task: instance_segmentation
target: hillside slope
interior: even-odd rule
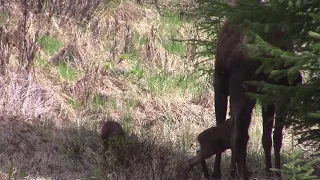
[[[70,0],[57,1],[47,0],[44,5],[21,0],[17,2],[5,2],[0,11],[0,35],[1,69],[0,104],[1,108],[0,131],[0,179],[13,175],[14,179],[123,179],[128,171],[132,179],[172,179],[189,154],[194,154],[197,148],[196,137],[201,131],[215,124],[212,86],[207,75],[201,75],[201,71],[194,65],[203,60],[195,57],[196,46],[172,39],[188,39],[199,36],[192,19],[183,13],[193,6],[183,1],[170,0],[157,4],[148,2],[118,1],[107,2],[102,0],[93,2],[82,0],[76,5]],[[104,159],[102,142],[99,137],[99,132],[105,116],[121,123],[126,131],[136,133],[142,143],[139,152],[130,152],[138,158],[132,161],[134,166],[127,169],[115,164],[112,158]],[[264,168],[261,141],[261,117],[258,109],[252,124],[250,144],[249,167],[256,172],[262,172]],[[228,173],[230,150],[223,159],[223,173]],[[198,166],[195,171],[190,172],[191,179],[201,179],[201,172]],[[211,68],[212,61],[202,64]],[[9,172],[13,161],[15,172]],[[258,173],[254,176],[263,177],[263,174]],[[285,143],[285,150],[290,147]]]

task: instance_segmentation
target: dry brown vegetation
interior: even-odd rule
[[[196,137],[201,131],[215,124],[213,110],[213,93],[211,84],[207,82],[208,77],[199,75],[193,65],[202,59],[195,59],[194,53],[196,49],[193,45],[171,41],[170,39],[188,39],[199,35],[190,19],[186,20],[180,15],[191,7],[188,1],[136,1],[122,0],[109,2],[102,0],[95,1],[79,0],[75,3],[71,0],[14,0],[0,1],[0,62],[1,68],[0,91],[0,179],[6,179],[12,175],[14,179],[123,179],[129,175],[133,179],[172,179],[188,158],[188,154],[195,154],[197,148]],[[102,120],[106,116],[118,121],[126,131],[136,133],[139,138],[139,144],[128,155],[131,166],[125,168],[115,163],[111,155],[104,158],[103,144],[99,136]],[[261,145],[261,116],[257,109],[250,130],[251,138],[249,144],[249,168],[255,172],[263,172],[263,151]],[[224,154],[222,173],[228,174],[230,151]],[[192,179],[201,179],[201,172],[199,166],[189,173]],[[283,151],[290,149],[290,136],[286,131]],[[253,177],[263,177],[261,173],[257,173]],[[209,168],[214,164],[209,160]]]

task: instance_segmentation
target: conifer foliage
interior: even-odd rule
[[[270,77],[277,79],[286,75],[289,77],[289,82],[296,77],[298,70],[303,74],[303,84],[289,87],[263,82],[247,82],[258,87],[265,94],[249,94],[257,98],[262,103],[273,103],[285,99],[291,98],[289,105],[286,109],[288,116],[286,120],[286,125],[292,125],[298,138],[299,142],[309,144],[320,150],[320,0],[266,0],[261,3],[256,0],[237,0],[238,5],[236,9],[232,7],[224,0],[199,0],[199,4],[196,11],[198,13],[200,29],[208,35],[208,41],[199,41],[198,44],[204,47],[201,55],[209,55],[213,57],[220,26],[226,18],[234,23],[242,25],[244,33],[253,39],[246,46],[250,53],[250,55],[253,59],[262,61],[262,64],[256,73],[262,72],[270,74]],[[285,51],[280,49],[277,45],[293,37],[294,47],[294,51]],[[281,32],[282,39],[274,37],[277,32]],[[279,70],[280,67],[291,67],[285,70]]]

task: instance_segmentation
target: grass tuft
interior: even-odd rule
[[[61,77],[65,80],[69,81],[73,81],[77,80],[79,74],[76,69],[73,68],[67,65],[66,63],[62,62],[63,63],[59,63],[59,72]]]
[[[44,35],[46,36],[39,37],[37,41],[44,50],[47,53],[51,55],[58,52],[60,48],[62,48],[64,44],[63,43],[58,37],[51,35]]]

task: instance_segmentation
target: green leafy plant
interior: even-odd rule
[[[289,162],[285,164],[284,164],[282,169],[271,168],[270,170],[272,171],[279,172],[284,175],[289,177],[290,180],[320,180],[317,178],[318,177],[311,174],[315,171],[314,170],[313,166],[320,163],[320,159],[315,159],[305,164],[303,164],[303,160],[301,158],[304,152],[302,151],[298,151],[294,153],[293,153],[290,155],[282,153],[282,155],[291,160]]]

